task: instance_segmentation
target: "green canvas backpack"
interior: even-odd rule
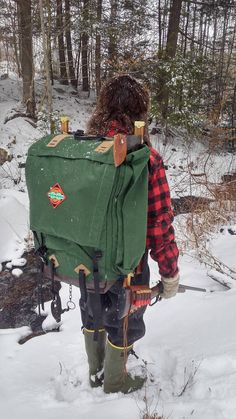
[[[30,227],[34,234],[35,248],[44,260],[46,268],[53,264],[54,274],[62,281],[79,286],[79,276],[82,271],[88,284],[93,282],[95,271],[101,283],[112,281],[126,276],[135,270],[145,251],[147,222],[148,166],[150,152],[148,147],[144,144],[127,152],[123,162],[118,165],[114,160],[114,138],[98,138],[68,135],[47,136],[39,140],[29,148],[26,166],[26,181],[29,195],[30,207]]]

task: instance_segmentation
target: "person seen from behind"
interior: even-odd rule
[[[148,189],[148,202],[146,251],[142,258],[141,269],[137,271],[132,279],[132,285],[149,285],[150,274],[148,264],[148,253],[157,262],[163,286],[162,298],[168,299],[175,296],[178,290],[179,281],[178,258],[179,254],[172,225],[173,217],[169,187],[166,177],[163,161],[160,155],[151,145],[148,133],[148,114],[150,103],[149,91],[143,85],[130,75],[124,74],[113,77],[102,86],[95,110],[88,123],[87,134],[111,137],[118,133],[127,134],[134,134],[134,121],[145,121],[144,141],[150,149]],[[145,310],[144,306],[129,316],[128,321],[125,327],[124,319],[120,319],[118,299],[126,297],[122,294],[123,280],[119,279],[111,284],[110,288],[100,295],[101,299],[103,328],[99,330],[97,340],[94,339],[95,328],[93,314],[93,302],[92,293],[88,292],[87,308],[86,312],[81,308],[85,346],[88,358],[90,383],[92,387],[103,386],[105,393],[121,392],[128,393],[140,389],[145,381],[145,377],[139,376],[132,377],[126,370],[127,353],[132,352],[134,343],[145,335],[145,326],[143,317]]]

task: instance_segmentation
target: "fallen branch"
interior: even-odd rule
[[[24,337],[19,340],[18,343],[21,345],[25,343],[31,339],[35,337],[36,337],[40,336],[45,335],[52,332],[59,332],[60,330],[60,328],[56,328],[56,329],[49,330],[35,331]]]
[[[29,114],[28,114],[24,112],[18,111],[15,113],[10,115],[5,118],[4,123],[5,124],[12,120],[17,118],[22,117],[28,122],[35,128],[36,128],[36,126],[35,124],[37,120],[38,119],[34,118],[31,117],[32,120],[29,121]]]
[[[215,276],[211,273],[207,273],[208,278],[209,277],[224,287],[229,290],[230,289],[232,288],[224,281],[222,281]]]

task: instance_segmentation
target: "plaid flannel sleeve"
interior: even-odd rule
[[[178,272],[178,268],[177,264],[179,253],[175,240],[174,230],[172,224],[174,218],[171,203],[170,193],[163,162],[161,157],[155,150],[151,148],[149,172],[148,201],[148,215],[147,238],[146,246],[150,251],[150,256],[158,263],[160,275],[163,277],[168,278],[174,277]]]

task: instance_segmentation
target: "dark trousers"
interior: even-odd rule
[[[123,291],[123,280],[117,280],[105,294],[100,294],[102,311],[101,325],[107,332],[109,341],[115,345],[123,347],[124,345],[124,319],[119,319],[120,298],[125,298],[125,294]],[[128,317],[127,340],[128,345],[132,345],[136,341],[143,337],[145,333],[145,326],[143,317],[146,307],[142,307]],[[95,329],[93,314],[94,293],[88,292],[88,296],[86,306],[86,310],[81,306],[81,314],[83,327],[90,330]],[[148,285],[150,276],[148,264],[145,257],[145,263],[143,263],[142,272],[141,274],[137,274],[132,280],[132,285]]]

